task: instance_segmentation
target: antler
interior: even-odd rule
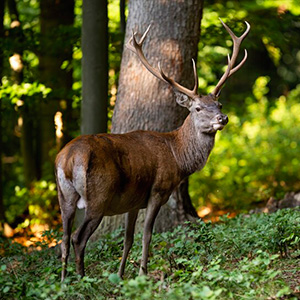
[[[182,86],[176,82],[172,79],[166,76],[164,72],[162,70],[159,63],[158,66],[159,70],[158,70],[151,66],[145,57],[142,50],[142,46],[146,36],[150,29],[151,25],[150,24],[140,40],[140,42],[137,42],[136,37],[136,32],[133,32],[132,36],[128,42],[127,41],[126,47],[128,48],[136,54],[142,63],[147,69],[150,72],[159,79],[171,85],[175,89],[193,99],[199,96],[197,92],[198,88],[198,79],[195,61],[192,59],[194,75],[195,84],[193,89],[191,90],[188,89]]]
[[[230,35],[233,41],[233,50],[232,57],[229,64],[228,69],[229,67],[229,73],[227,69],[223,75],[213,91],[212,94],[217,97],[219,96],[221,89],[227,79],[242,67],[242,66],[245,62],[247,58],[247,51],[245,48],[245,53],[244,57],[240,63],[235,67],[234,66],[239,52],[240,46],[242,42],[249,32],[250,30],[250,25],[249,23],[245,21],[247,28],[243,34],[239,37],[237,37],[227,25],[220,19],[220,20],[227,31]]]

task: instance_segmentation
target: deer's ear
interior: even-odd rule
[[[191,99],[186,95],[176,91],[175,94],[176,101],[180,106],[185,107],[189,110],[192,105],[192,101],[194,100]]]

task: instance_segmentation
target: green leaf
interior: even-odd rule
[[[208,298],[212,296],[213,295],[213,291],[207,286],[204,286],[201,292],[199,293],[202,298]]]
[[[118,274],[112,273],[114,274],[110,274],[108,278],[111,283],[115,284],[119,284],[121,281],[121,279]]]
[[[7,267],[6,265],[1,265],[1,271],[6,271]]]

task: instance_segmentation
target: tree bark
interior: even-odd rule
[[[88,1],[83,1],[83,13],[82,36],[82,50],[83,54],[82,61],[82,98],[81,121],[81,134],[94,134],[107,131],[107,117],[108,95],[108,28],[107,5],[107,1],[90,0]]]
[[[30,111],[30,107],[25,103],[20,109],[22,118],[21,135],[21,150],[23,162],[25,185],[29,188],[32,183],[32,181],[37,179],[37,173],[35,157],[34,144],[34,127],[33,120],[34,116]]]
[[[51,155],[50,150],[55,148],[56,141],[54,121],[54,117],[57,111],[63,112],[64,128],[64,133],[67,137],[65,141],[69,140],[69,134],[67,129],[69,125],[71,105],[72,101],[69,97],[68,93],[72,88],[73,77],[72,76],[73,71],[71,65],[73,49],[72,44],[65,41],[69,41],[68,30],[65,31],[65,35],[60,31],[62,27],[66,28],[73,26],[74,20],[74,0],[44,0],[40,2],[41,13],[40,14],[40,21],[41,35],[39,57],[39,67],[40,81],[44,84],[52,89],[52,94],[46,100],[41,103],[40,112],[40,136],[38,153],[40,151],[40,176],[52,174],[53,163],[55,155]],[[68,61],[69,65],[66,69],[62,69],[62,62]]]
[[[129,14],[127,22],[125,42],[127,42],[132,34],[132,30],[143,34],[149,24],[153,24],[151,28],[143,47],[145,55],[153,66],[157,66],[159,62],[167,75],[188,88],[192,88],[194,83],[191,58],[197,59],[197,47],[199,41],[203,2],[202,0],[176,1],[153,1],[131,0],[129,4]],[[158,80],[143,67],[135,55],[125,48],[123,53],[117,100],[112,121],[112,133],[122,133],[139,129],[159,131],[170,131],[180,127],[189,112],[176,104],[174,92],[168,85]],[[161,231],[170,229],[186,220],[197,216],[187,192],[187,182],[184,182],[173,194],[167,205],[162,208],[156,222],[155,229]],[[100,232],[110,231],[120,226],[123,222],[123,217],[116,216],[104,219],[100,228]],[[142,223],[142,216],[138,221],[137,227]]]
[[[82,43],[82,95],[81,118],[81,134],[95,134],[107,131],[107,119],[108,97],[108,26],[107,1],[90,0],[88,1],[83,1]],[[77,228],[82,221],[84,216],[84,209],[76,211],[75,224]]]
[[[2,169],[2,155],[3,157],[2,148],[3,150],[2,141],[2,103],[0,100],[0,228],[2,228],[2,224],[4,223],[5,219],[5,215],[3,199],[3,188]],[[4,19],[4,1],[1,1],[0,4],[0,43],[2,44],[4,36],[3,17]],[[3,60],[4,59],[3,54],[3,49],[1,46],[0,55],[0,85],[2,84]]]

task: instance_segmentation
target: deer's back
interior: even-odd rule
[[[122,213],[135,208],[142,208],[147,206],[147,201],[151,193],[169,194],[180,181],[180,176],[177,165],[168,144],[168,140],[172,137],[167,134],[163,134],[152,132],[142,132],[138,131],[132,133],[116,135],[117,134],[108,134],[88,135],[79,137],[70,142],[58,155],[56,161],[56,167],[64,170],[66,179],[72,182],[80,182],[78,190],[85,186],[86,194],[82,195],[88,206],[90,201],[96,197],[98,202],[102,200],[104,207],[105,215],[112,215]]]

